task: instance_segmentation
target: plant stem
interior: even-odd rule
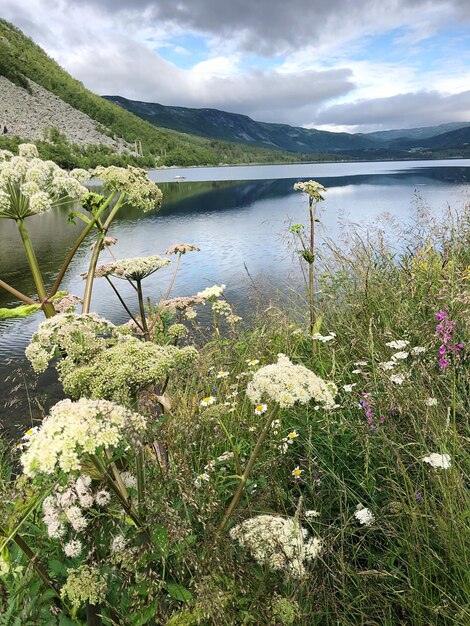
[[[264,427],[259,437],[255,447],[250,457],[243,474],[241,477],[240,482],[229,506],[217,531],[217,536],[219,536],[223,531],[232,514],[238,503],[243,492],[252,469],[256,460],[259,455],[261,448],[268,433],[272,422],[276,416],[279,410],[279,405],[276,404],[270,414],[269,414]]]
[[[7,291],[13,295],[18,299],[23,301],[29,304],[37,304],[37,302],[31,298],[27,296],[21,292],[17,290],[4,281],[0,279],[0,287]]]
[[[105,276],[106,279],[114,291],[120,302],[130,317],[141,330],[143,330],[142,326],[141,325],[134,316],[129,309],[126,304],[119,292],[113,283],[110,279],[109,276]]]
[[[91,221],[86,226],[75,242],[64,261],[49,294],[49,298],[57,292],[67,269],[81,244],[93,227],[98,221],[100,216],[117,194],[114,191],[105,201]]]
[[[144,333],[145,340],[148,341],[150,340],[150,335],[147,323],[144,303],[141,283],[141,279],[136,281],[140,314],[141,316],[141,325],[143,329]]]
[[[89,313],[91,302],[91,298],[95,273],[98,260],[102,247],[102,243],[113,220],[123,203],[126,193],[122,192],[104,224],[96,242],[95,243],[90,261],[86,282],[85,291],[82,308],[82,313]]]
[[[28,262],[36,288],[39,299],[41,302],[41,306],[46,317],[49,318],[54,316],[56,312],[52,303],[48,302],[44,284],[35,253],[26,227],[23,219],[18,219],[16,222],[23,244]]]
[[[315,323],[315,306],[314,297],[315,293],[314,288],[314,254],[315,250],[314,246],[315,228],[316,201],[314,206],[313,203],[313,198],[309,197],[309,206],[310,228],[310,252],[312,256],[312,261],[309,265],[309,298],[310,320],[310,333],[313,334]]]
[[[10,536],[11,540],[16,544],[29,560],[45,585],[54,591],[55,595],[60,599],[60,595],[54,585],[43,565],[37,560],[37,556],[21,536],[17,533]],[[0,533],[6,537],[8,534],[4,528],[0,526]]]
[[[161,302],[165,302],[168,298],[170,294],[174,284],[181,259],[181,253],[179,253],[178,257],[173,274],[173,275],[165,295]],[[155,314],[155,319],[151,323],[149,327],[149,331],[151,332],[160,318],[162,308],[161,304]]]
[[[145,476],[144,455],[144,451],[143,447],[139,447],[141,448],[136,452],[136,456],[137,490],[138,506],[139,512],[142,512],[142,507],[144,499],[145,489]]]

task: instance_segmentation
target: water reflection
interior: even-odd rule
[[[287,221],[302,222],[306,217],[306,198],[293,190],[293,184],[302,177],[291,178],[285,177],[260,180],[223,180],[203,182],[160,183],[165,198],[160,212],[144,214],[133,207],[125,207],[113,224],[111,234],[119,239],[114,254],[121,257],[161,254],[173,243],[185,241],[198,244],[203,251],[186,255],[173,295],[190,295],[211,284],[228,284],[227,296],[242,314],[250,311],[246,296],[250,283],[246,269],[256,282],[263,277],[273,288],[285,286],[301,291],[300,276],[282,237]],[[411,219],[416,202],[428,203],[436,212],[444,209],[448,203],[457,207],[468,201],[468,184],[470,166],[422,167],[388,172],[377,166],[351,176],[349,167],[337,165],[349,174],[317,177],[329,190],[321,211],[322,228],[319,232],[318,245],[326,235],[340,239],[340,222],[372,223],[385,211],[402,222]],[[9,425],[27,420],[30,410],[24,387],[33,381],[31,370],[24,359],[24,349],[42,317],[38,314],[25,319],[0,321],[0,419]],[[63,210],[57,209],[42,216],[29,219],[28,224],[46,284],[50,285],[68,250],[82,228],[82,223],[68,224]],[[19,236],[14,224],[4,220],[0,222],[0,277],[26,293],[30,293],[31,281]],[[118,323],[127,319],[106,282],[97,282],[91,308]],[[62,286],[73,294],[82,295],[84,285],[79,273],[86,271],[90,252],[85,244],[71,265]],[[156,301],[164,291],[172,270],[165,268],[150,277],[145,283],[148,294]],[[58,399],[60,390],[50,372],[38,379],[46,408]],[[0,291],[0,306],[12,305],[13,301],[7,293]],[[133,299],[134,293],[130,287],[120,283],[125,297]],[[36,415],[41,411],[33,402],[32,411]],[[23,373],[18,376],[12,373],[19,366]],[[36,397],[36,390],[31,390],[31,397]],[[107,253],[103,253],[103,261],[107,260]]]

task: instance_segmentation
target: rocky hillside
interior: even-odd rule
[[[0,76],[0,133],[12,136],[19,136],[28,140],[39,140],[46,139],[51,128],[59,129],[67,138],[69,142],[82,146],[95,145],[105,145],[119,152],[129,152],[132,146],[122,140],[116,140],[100,131],[97,122],[31,80],[27,79],[29,86],[28,90],[13,83],[4,76]]]

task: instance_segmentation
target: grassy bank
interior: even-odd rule
[[[2,458],[1,518],[8,541],[1,541],[0,624],[165,624],[177,626],[237,624],[278,625],[466,626],[470,620],[468,557],[469,384],[470,228],[468,209],[438,221],[422,212],[411,229],[397,228],[390,244],[379,228],[362,237],[348,232],[349,250],[330,244],[323,255],[318,283],[316,336],[308,335],[308,311],[258,297],[253,299],[253,318],[232,326],[214,309],[215,331],[203,339],[197,363],[182,374],[170,375],[166,390],[158,389],[163,414],[155,415],[155,391],[140,398],[139,410],[149,416],[143,451],[146,493],[138,495],[137,482],[128,481],[128,491],[144,523],[143,530],[115,498],[109,505],[87,509],[88,524],[81,554],[65,557],[62,538],[50,538],[44,530],[43,497],[70,484],[70,478],[54,473],[32,481],[10,475],[11,454]],[[254,403],[245,390],[264,367],[277,361],[279,352],[337,386],[334,406],[325,406],[317,399],[281,408],[268,424],[275,402]],[[267,432],[241,498],[222,533],[219,525],[265,425]],[[31,547],[53,583],[48,589],[13,538],[17,532]],[[121,474],[139,475],[139,456],[120,451],[113,460]],[[301,527],[322,544],[314,558],[301,559]],[[240,541],[240,523],[261,516],[257,536]],[[275,536],[271,520],[290,521],[297,535]],[[172,341],[168,317],[152,339],[166,346]],[[202,332],[195,320],[183,344],[201,343]],[[81,469],[97,486],[104,476],[84,463]],[[119,394],[134,374],[116,369],[114,376],[124,375]],[[71,588],[77,570],[86,593]],[[111,383],[100,378],[100,388],[110,395]],[[83,390],[85,370],[74,385]],[[85,585],[82,566],[91,567]],[[89,385],[93,386],[102,374],[95,373]]]

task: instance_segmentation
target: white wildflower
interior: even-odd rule
[[[98,506],[102,507],[109,503],[110,499],[111,501],[111,496],[109,492],[105,490],[99,490],[95,495],[95,501]]]
[[[435,406],[439,403],[438,402],[437,399],[433,397],[428,397],[426,401],[426,406],[430,407]]]
[[[411,348],[411,353],[414,355],[422,354],[426,352],[428,350],[424,347],[418,346]]]
[[[306,575],[306,564],[316,558],[321,553],[321,541],[317,538],[311,538],[309,532],[301,526],[295,518],[286,518],[269,515],[261,515],[245,521],[230,530],[230,536],[239,542],[241,546],[248,550],[256,561],[262,565],[266,565],[272,569],[284,571],[297,578],[301,578]]]
[[[308,519],[313,518],[319,517],[321,513],[315,510],[308,510],[304,512],[304,517]]]
[[[249,367],[253,367],[259,364],[260,363],[259,359],[246,359],[246,361],[245,361]]]
[[[225,378],[229,376],[229,372],[227,371],[219,371],[216,376],[217,379],[220,379]]]
[[[371,526],[375,521],[375,517],[371,510],[359,504],[353,516],[358,520],[360,524],[367,526]]]
[[[204,407],[210,406],[214,404],[216,402],[216,398],[213,396],[207,396],[200,401],[200,405]]]
[[[381,369],[385,371],[390,370],[391,370],[396,366],[396,362],[394,361],[389,361],[385,362],[381,362],[378,364]]]
[[[297,402],[305,404],[313,398],[322,402],[328,409],[335,405],[334,396],[337,387],[332,383],[327,383],[310,370],[301,365],[294,365],[285,354],[279,354],[277,363],[262,367],[254,373],[252,381],[248,384],[246,392],[250,400],[255,403],[259,403],[264,396],[278,403],[281,408],[291,407]]]
[[[294,189],[306,193],[311,198],[318,202],[324,200],[323,194],[328,190],[319,182],[312,180],[307,181],[294,183]]]
[[[133,474],[128,471],[125,471],[121,473],[121,478],[126,488],[136,488],[137,486],[137,479]]]
[[[390,376],[390,381],[398,385],[402,385],[405,380],[405,377],[402,375],[394,375]]]
[[[91,400],[82,398],[76,402],[66,399],[56,404],[44,420],[38,432],[31,437],[30,445],[20,458],[26,475],[32,477],[41,473],[52,474],[57,465],[66,473],[80,470],[83,455],[93,454],[100,448],[114,448],[125,442],[127,438],[143,431],[146,422],[142,416],[112,402],[101,400]]]
[[[64,552],[67,557],[74,558],[80,555],[80,554],[82,550],[82,545],[81,541],[77,540],[72,540],[65,544],[64,548]]]
[[[353,384],[348,384],[343,386],[343,390],[346,392],[352,392],[353,388],[358,384],[356,383],[351,383]]]
[[[136,257],[117,260],[107,264],[98,267],[95,272],[95,277],[98,278],[110,275],[117,278],[129,280],[140,281],[171,263],[170,259],[160,257],[159,255],[144,257]],[[84,278],[87,278],[85,273]]]
[[[77,506],[73,505],[65,510],[65,514],[69,522],[72,526],[74,530],[78,532],[85,529],[88,524],[88,520],[83,516],[81,509]]]
[[[127,544],[127,540],[125,538],[122,534],[120,534],[113,537],[110,548],[113,553],[118,553],[122,552],[125,548]]]
[[[197,476],[194,482],[195,486],[198,488],[202,487],[203,482],[209,482],[210,478],[209,473],[205,472]]]
[[[215,285],[207,288],[201,291],[196,294],[198,298],[205,300],[214,301],[222,295],[226,287],[224,284],[220,286]]]
[[[324,336],[319,333],[315,333],[311,336],[313,340],[317,340],[324,343],[331,341],[335,339],[336,335],[336,334],[332,332],[327,335]]]
[[[410,342],[406,340],[394,340],[396,341],[392,341],[385,344],[386,346],[397,350],[402,350],[408,346]]]
[[[268,405],[266,404],[258,404],[257,406],[256,404],[254,411],[256,415],[261,415],[267,411],[268,409]]]
[[[409,357],[409,353],[405,351],[399,351],[401,352],[394,353],[391,358],[393,360],[403,360]]]
[[[422,461],[429,464],[435,468],[447,469],[451,467],[451,456],[448,454],[431,453],[430,455],[422,458]]]

